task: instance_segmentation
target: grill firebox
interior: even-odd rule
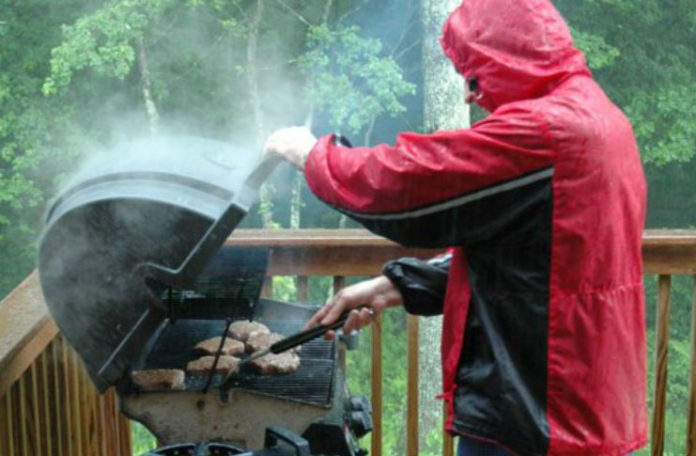
[[[338,364],[338,347],[335,341],[316,339],[303,345],[300,352],[301,365],[295,373],[278,376],[262,376],[244,369],[227,382],[222,376],[214,376],[208,386],[208,376],[186,376],[185,391],[140,392],[127,376],[118,384],[122,410],[130,417],[142,422],[166,445],[181,442],[223,442],[246,448],[259,448],[265,444],[266,426],[279,425],[298,436],[311,436],[308,445],[325,454],[351,456],[360,454],[355,434],[350,430],[350,425],[371,426],[369,405],[357,408],[355,404],[365,405],[365,401],[356,401],[346,391],[344,375]],[[266,258],[257,252],[222,248],[199,278],[197,290],[165,290],[161,292],[163,304],[181,309],[176,314],[197,317],[169,319],[156,331],[133,366],[133,370],[165,368],[184,370],[188,362],[199,357],[191,351],[198,341],[222,335],[231,319],[202,318],[207,315],[223,316],[226,308],[234,309],[246,305],[257,293],[249,285],[260,281],[254,279],[248,264],[244,262],[247,285],[246,291],[235,285],[226,291],[235,296],[225,297],[222,284],[233,282],[240,274],[239,259]],[[298,332],[318,307],[266,299],[255,299],[252,320],[265,324],[272,331],[286,336]],[[363,419],[354,424],[356,412]]]
[[[303,345],[300,353],[301,363],[297,372],[287,375],[277,376],[259,375],[246,368],[231,378],[230,389],[237,388],[245,389],[259,394],[296,401],[322,407],[330,407],[333,394],[333,381],[336,374],[337,362],[337,348],[335,343],[320,339],[316,339]],[[150,349],[134,364],[133,370],[140,370],[164,368],[185,370],[187,362],[199,357],[191,351],[197,342],[210,338],[222,335],[227,325],[226,320],[180,319],[173,322],[167,321],[155,335]],[[254,317],[254,320],[264,324],[274,332],[285,335],[289,335],[300,330],[307,318],[302,318],[313,313],[314,307],[296,305],[262,299],[255,307],[261,316],[267,308],[275,308],[275,312],[301,316],[287,320],[267,319],[262,316]],[[207,376],[190,376],[186,377],[186,391],[203,391],[208,380]],[[118,390],[121,395],[139,394],[137,387],[126,377]],[[215,375],[209,387],[217,390],[225,380],[221,376]],[[226,391],[221,391],[221,399],[224,400]]]

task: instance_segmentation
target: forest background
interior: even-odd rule
[[[435,126],[425,124],[423,100],[428,94],[424,82],[424,48],[439,37],[424,29],[429,0],[0,0],[0,297],[8,294],[35,266],[36,245],[46,205],[85,157],[125,140],[157,133],[187,133],[257,148],[275,127],[309,123],[317,134],[340,130],[357,145],[392,142],[400,130],[428,132]],[[691,0],[559,0],[553,1],[570,24],[577,46],[584,51],[595,78],[629,117],[635,129],[649,183],[648,228],[693,228],[696,221],[696,4]],[[245,227],[301,228],[354,226],[314,198],[296,173],[288,167],[280,171],[244,223]],[[688,381],[691,287],[689,278],[681,277],[673,285],[666,454],[684,455],[685,415]],[[402,311],[388,312],[384,337],[397,342],[385,345],[385,454],[404,454],[405,436],[405,320]],[[369,392],[369,368],[359,351],[349,357],[350,382],[354,393]],[[421,437],[421,455],[439,454],[442,435],[435,427]],[[649,341],[654,339],[655,277],[647,277]],[[330,292],[329,280],[313,280],[309,300],[322,303]],[[295,299],[293,281],[280,278],[276,287],[282,298]],[[144,451],[154,444],[142,428],[136,428],[136,451]],[[472,121],[486,115],[474,107]],[[370,347],[367,333],[360,346]]]

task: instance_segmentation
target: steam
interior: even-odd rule
[[[182,14],[169,18],[170,23],[153,25],[153,36],[146,40],[147,64],[152,83],[151,90],[159,117],[158,136],[188,135],[222,141],[246,153],[235,156],[233,160],[249,160],[253,150],[258,156],[266,135],[278,128],[304,124],[312,113],[312,130],[318,136],[332,132],[324,113],[314,111],[306,98],[306,80],[293,58],[302,50],[302,38],[308,25],[299,18],[315,25],[321,23],[324,8],[298,7],[298,15],[290,14],[281,6],[270,3],[264,9],[256,53],[256,70],[262,116],[261,135],[252,114],[245,69],[248,56],[246,29],[230,23],[228,33],[220,33],[219,16],[203,8],[181,8]],[[114,81],[115,92],[106,99],[90,100],[90,114],[63,131],[56,156],[69,156],[71,161],[47,160],[45,172],[47,182],[58,174],[60,183],[53,196],[61,195],[74,182],[89,174],[94,158],[119,149],[119,145],[150,136],[150,124],[140,88],[142,81],[136,62],[125,82]],[[386,54],[393,55],[406,70],[406,79],[419,82],[419,50],[418,3],[413,0],[387,0],[376,5],[366,4],[359,8],[331,16],[332,25],[338,18],[343,25],[360,25],[363,36],[381,39]],[[409,123],[405,115],[400,119],[379,119],[370,132],[372,142],[392,142],[398,131],[418,129],[420,104],[417,96],[407,100]],[[285,165],[269,180],[276,191],[274,203],[279,213],[286,213],[295,171]],[[155,148],[141,153],[154,162],[170,159],[165,151]],[[131,157],[112,156],[115,169],[128,164],[120,162]],[[73,77],[73,89],[80,93],[80,73]],[[362,145],[363,134],[350,137],[354,145]],[[98,77],[91,69],[81,76],[93,79]]]
[[[147,46],[149,71],[153,81],[152,89],[160,118],[158,135],[151,136],[144,100],[139,98],[137,68],[109,99],[91,101],[94,114],[62,132],[63,147],[70,152],[55,155],[73,157],[70,163],[49,162],[45,170],[47,175],[61,169],[63,176],[52,201],[69,194],[76,184],[111,173],[127,173],[135,171],[166,172],[204,181],[234,191],[248,171],[260,162],[260,145],[266,139],[257,135],[250,107],[245,101],[247,85],[243,68],[246,60],[245,36],[232,34],[214,36],[210,33],[217,18],[192,10],[186,15],[175,18],[167,35]],[[304,123],[312,109],[305,98],[305,81],[296,65],[287,57],[297,53],[298,38],[307,26],[282,10],[268,8],[264,18],[266,26],[284,24],[284,30],[262,29],[257,52],[257,70],[264,130],[269,133],[277,128]],[[417,38],[408,45],[408,37],[417,33],[414,23],[417,3],[390,0],[352,12],[343,18],[345,23],[360,25],[364,34],[382,39],[386,52],[395,54],[409,48],[418,57]],[[165,244],[165,239],[181,240],[181,230],[187,231],[179,221],[142,213],[142,208],[114,206],[113,216],[119,226],[136,226],[159,231],[143,236]],[[295,170],[283,165],[269,180],[276,189],[276,204],[281,210],[288,205]],[[101,239],[104,270],[93,271],[99,276],[110,276],[109,265],[119,261],[108,257],[112,250],[117,257],[141,247],[119,243],[116,233]],[[94,240],[77,225],[76,232],[69,235],[71,255],[88,255]],[[405,129],[397,120],[376,124],[375,139],[391,141],[398,131]],[[314,112],[313,132],[318,135],[329,133],[326,120],[320,112]],[[178,80],[192,81],[183,93],[167,94]],[[137,199],[137,189],[123,185],[118,189],[123,195]],[[199,206],[194,209],[207,214],[214,214],[219,208]],[[75,198],[63,207],[71,210],[85,203]],[[193,205],[191,196],[179,195],[177,203]],[[133,242],[134,233],[126,233],[128,242]],[[410,114],[418,113],[417,103]],[[360,138],[353,138],[354,144],[360,144]],[[53,213],[54,220],[62,215]],[[65,260],[57,268],[64,268]],[[85,290],[95,294],[98,290]]]
[[[225,211],[232,200],[240,195],[246,179],[258,162],[258,154],[223,142],[184,136],[160,136],[120,144],[107,151],[94,152],[82,165],[55,203],[41,242],[39,268],[45,297],[50,310],[64,334],[80,353],[93,375],[101,368],[121,342],[159,298],[145,287],[145,279],[138,265],[149,262],[175,269],[179,267],[213,222]],[[153,327],[139,333],[141,337],[150,337]],[[113,372],[107,380],[114,381]]]
[[[174,18],[166,35],[158,36],[147,45],[151,89],[159,119],[155,136],[141,92],[137,65],[124,82],[114,81],[114,93],[103,99],[90,99],[81,89],[79,75],[74,78],[72,90],[89,100],[88,114],[60,131],[56,151],[46,151],[46,156],[69,157],[46,160],[42,176],[47,182],[59,180],[49,207],[54,208],[44,229],[39,260],[42,284],[49,307],[72,344],[76,346],[94,374],[148,306],[149,296],[139,278],[131,275],[138,262],[155,261],[176,268],[214,219],[219,215],[248,174],[262,160],[260,146],[264,141],[250,112],[258,107],[263,114],[261,129],[267,134],[278,128],[304,124],[311,112],[316,136],[331,132],[323,113],[313,111],[306,97],[305,79],[290,57],[298,53],[297,43],[306,26],[281,9],[268,9],[256,55],[260,106],[249,106],[245,68],[247,53],[244,36],[232,33],[214,36],[211,32],[219,19],[196,11]],[[411,1],[388,0],[346,16],[345,22],[361,25],[364,34],[382,39],[388,52],[409,49],[418,57],[418,46],[407,44],[416,5]],[[149,182],[147,177],[76,188],[80,185],[115,173],[168,173],[228,190],[227,198],[163,181]],[[289,165],[279,167],[269,180],[276,190],[278,212],[287,211],[295,171]],[[376,141],[391,141],[400,130],[411,127],[400,121],[377,122],[374,137]],[[419,103],[413,99],[410,114],[419,114]],[[417,69],[406,77],[417,82]],[[286,24],[274,31],[269,24]],[[357,146],[362,138],[352,138]],[[178,87],[178,93],[166,93]],[[94,73],[82,77],[96,78]]]

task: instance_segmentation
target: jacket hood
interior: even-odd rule
[[[560,14],[548,0],[466,0],[453,12],[444,25],[441,43],[445,53],[464,77],[477,77],[480,96],[476,103],[490,111],[506,103],[543,96],[569,76],[575,74],[590,75],[583,54],[574,47],[569,29]]]

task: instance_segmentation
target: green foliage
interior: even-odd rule
[[[297,291],[296,289],[296,285],[294,281],[294,277],[288,276],[274,276],[273,279],[273,292],[274,298],[282,301],[289,302],[295,300]]]
[[[382,46],[379,40],[365,38],[360,35],[360,28],[356,26],[339,26],[332,30],[326,25],[309,27],[307,38],[307,53],[299,59],[300,65],[305,71],[310,82],[307,95],[316,108],[326,110],[330,115],[330,124],[336,129],[345,128],[356,134],[376,117],[385,113],[394,116],[405,111],[405,107],[399,101],[403,96],[413,94],[416,88],[413,84],[403,80],[402,73],[396,62],[390,57],[381,57]]]
[[[241,34],[245,32],[244,24],[240,23],[237,17],[239,14],[243,2],[240,0],[208,0],[214,12],[221,27],[231,32],[236,36],[241,36]],[[196,6],[200,4],[205,3],[204,0],[190,0],[191,4]]]
[[[630,104],[626,108],[626,112],[635,127],[636,136],[642,140],[643,148],[650,152],[645,154],[645,161],[660,166],[673,162],[690,162],[694,156],[694,139],[696,135],[696,126],[693,121],[696,116],[696,95],[693,84],[689,82],[665,87],[658,87],[649,92],[636,93]]]
[[[64,175],[74,168],[84,150],[91,150],[146,133],[137,48],[141,41],[148,53],[153,95],[162,119],[173,131],[225,139],[252,136],[251,104],[247,84],[247,24],[251,0],[0,0],[0,297],[6,294],[34,268],[37,238],[46,201],[53,197]],[[696,128],[694,121],[696,54],[693,38],[696,8],[692,0],[677,0],[666,3],[655,0],[556,0],[556,4],[570,23],[576,43],[585,53],[595,77],[632,120],[650,179],[650,201],[653,226],[683,227],[693,224]],[[395,2],[338,2],[326,25],[307,25],[324,23],[324,2],[283,2],[296,9],[292,15],[280,5],[268,1],[259,34],[258,69],[262,111],[267,114],[267,128],[295,123],[311,110],[328,117],[329,127],[359,133],[379,117],[404,116],[404,97],[414,93],[416,87],[403,79],[404,67],[422,65],[392,58],[386,43],[349,24],[360,17],[358,6],[373,13]],[[684,454],[685,408],[692,287],[690,278],[675,278],[673,289],[667,422],[667,453]],[[405,321],[403,312],[387,311],[384,320],[384,454],[404,454],[406,379]],[[353,393],[369,394],[370,331],[362,331],[360,349],[348,355],[348,379]],[[338,215],[314,200],[303,208],[303,226],[335,226]],[[310,279],[309,302],[325,302],[331,290],[331,278]],[[278,278],[273,283],[278,298],[290,301],[298,300],[294,278]],[[655,280],[647,279],[649,341],[654,341]],[[135,454],[157,446],[141,425],[134,426]],[[426,437],[424,455],[438,452],[441,435],[435,430]],[[410,48],[417,49],[421,36],[403,34]],[[419,117],[416,108],[407,114],[411,120]],[[269,202],[262,204],[261,211],[270,212]],[[396,128],[418,128],[399,124]]]
[[[42,1],[25,1],[8,8],[0,1],[0,11],[2,15],[2,33],[0,37],[0,297],[10,291],[34,266],[36,233],[49,185],[46,172],[61,172],[53,160],[54,148],[58,138],[54,133],[64,127],[68,109],[41,97],[41,85],[48,63],[49,51],[58,38],[58,32],[50,26],[50,19],[38,13],[46,6]],[[65,1],[53,9],[67,18],[76,9],[74,3]],[[70,151],[70,138],[61,138],[66,150]]]
[[[606,42],[603,37],[577,30],[571,27],[571,30],[575,45],[586,55],[588,66],[592,69],[599,69],[612,64],[620,54],[620,50]]]
[[[152,18],[161,14],[175,0],[121,0],[107,3],[95,12],[80,18],[72,25],[64,25],[62,28],[64,39],[61,45],[52,50],[51,73],[44,83],[43,90],[45,94],[53,94],[59,89],[68,85],[71,81],[73,72],[87,68],[93,68],[100,76],[113,77],[123,80],[128,74],[135,60],[136,51],[133,44],[143,39],[146,30]]]
[[[405,325],[405,313],[398,309],[384,311],[383,318],[382,334],[383,342],[382,346],[383,354],[382,362],[383,378],[383,449],[383,454],[388,455],[405,454],[406,393],[407,389],[406,378],[406,355],[407,351]],[[360,394],[370,397],[371,385],[371,332],[368,328],[360,332],[359,346],[357,350],[348,352],[347,365],[347,377],[351,394]],[[361,444],[369,448],[370,441],[367,437]]]
[[[332,289],[332,282],[330,277],[310,277],[308,280],[308,294],[307,303],[319,306],[331,297]],[[274,299],[287,302],[296,302],[300,301],[297,288],[296,278],[293,276],[275,276],[273,279],[273,291]]]
[[[148,429],[139,422],[131,419],[132,442],[133,454],[135,456],[139,456],[157,448],[157,439],[150,433]]]
[[[635,128],[640,149],[645,163],[661,166],[674,161],[687,162],[695,157],[696,124],[693,120],[696,113],[696,94],[693,83],[696,77],[696,49],[693,45],[695,9],[692,1],[676,0],[666,5],[658,0],[590,0],[582,2],[571,0],[554,1],[570,24],[577,44],[586,54],[590,66],[595,72],[595,76],[611,97],[624,109]]]

